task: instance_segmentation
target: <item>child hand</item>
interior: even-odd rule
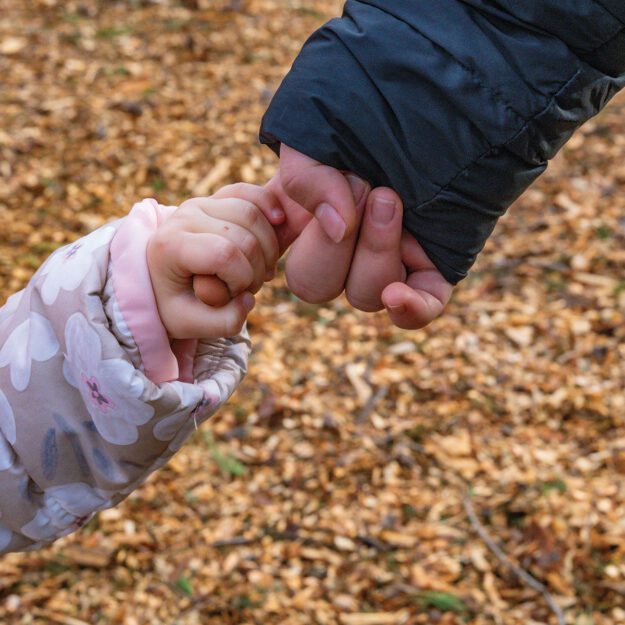
[[[160,317],[171,339],[228,337],[238,333],[254,304],[254,294],[272,272],[278,257],[278,244],[272,228],[255,201],[226,195],[222,192],[207,198],[194,198],[183,203],[170,218],[159,227],[148,243],[147,260],[154,293]],[[241,195],[255,198],[268,211],[271,197],[259,187],[257,192],[248,190]],[[200,278],[196,285],[197,296],[194,290],[194,276]]]
[[[250,202],[260,209],[265,217],[275,229],[279,246],[278,254],[265,275],[265,281],[271,280],[275,274],[275,263],[282,252],[280,245],[280,227],[286,220],[285,212],[276,196],[268,189],[251,184],[243,183],[235,183],[222,188],[211,197],[218,199],[232,199],[236,198],[240,200]],[[195,275],[193,281],[193,288],[197,298],[211,306],[224,306],[230,299],[230,295],[224,285],[217,277],[205,275]]]

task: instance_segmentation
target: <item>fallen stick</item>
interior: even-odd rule
[[[537,580],[529,573],[513,562],[495,542],[479,519],[476,513],[472,502],[468,496],[463,499],[463,504],[467,515],[473,528],[496,558],[511,571],[517,577],[525,584],[535,591],[542,595],[549,608],[555,615],[559,625],[566,625],[564,614],[544,584]]]
[[[356,423],[363,423],[367,421],[380,402],[385,399],[389,392],[389,387],[381,387],[367,400],[365,404],[356,416]]]

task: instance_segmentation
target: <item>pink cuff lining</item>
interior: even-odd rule
[[[152,199],[146,199],[134,205],[130,213],[122,222],[111,244],[112,279],[114,292],[122,315],[137,345],[144,367],[145,376],[156,384],[180,379],[186,382],[193,382],[192,368],[197,341],[177,341],[172,345],[159,316],[148,269],[146,253],[148,241],[157,228],[162,223],[175,211],[176,207],[162,206]]]

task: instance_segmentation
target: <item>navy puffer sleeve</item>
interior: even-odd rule
[[[389,186],[397,190],[406,205],[404,223],[449,282],[456,283],[465,276],[494,227],[497,219],[542,171],[578,126],[597,113],[625,83],[625,2],[617,0],[348,0],[342,17],[329,22],[310,37],[275,96],[263,120],[260,139],[277,151],[282,142],[328,165],[356,172],[377,186]]]

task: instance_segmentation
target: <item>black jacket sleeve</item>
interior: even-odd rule
[[[355,172],[376,185],[393,187],[405,202],[404,226],[416,237],[446,279],[455,284],[466,275],[498,219],[540,173],[577,127],[598,112],[625,83],[625,0],[347,0],[343,16],[328,23],[310,37],[272,101],[261,125],[261,140],[278,152],[282,142],[328,165]]]

